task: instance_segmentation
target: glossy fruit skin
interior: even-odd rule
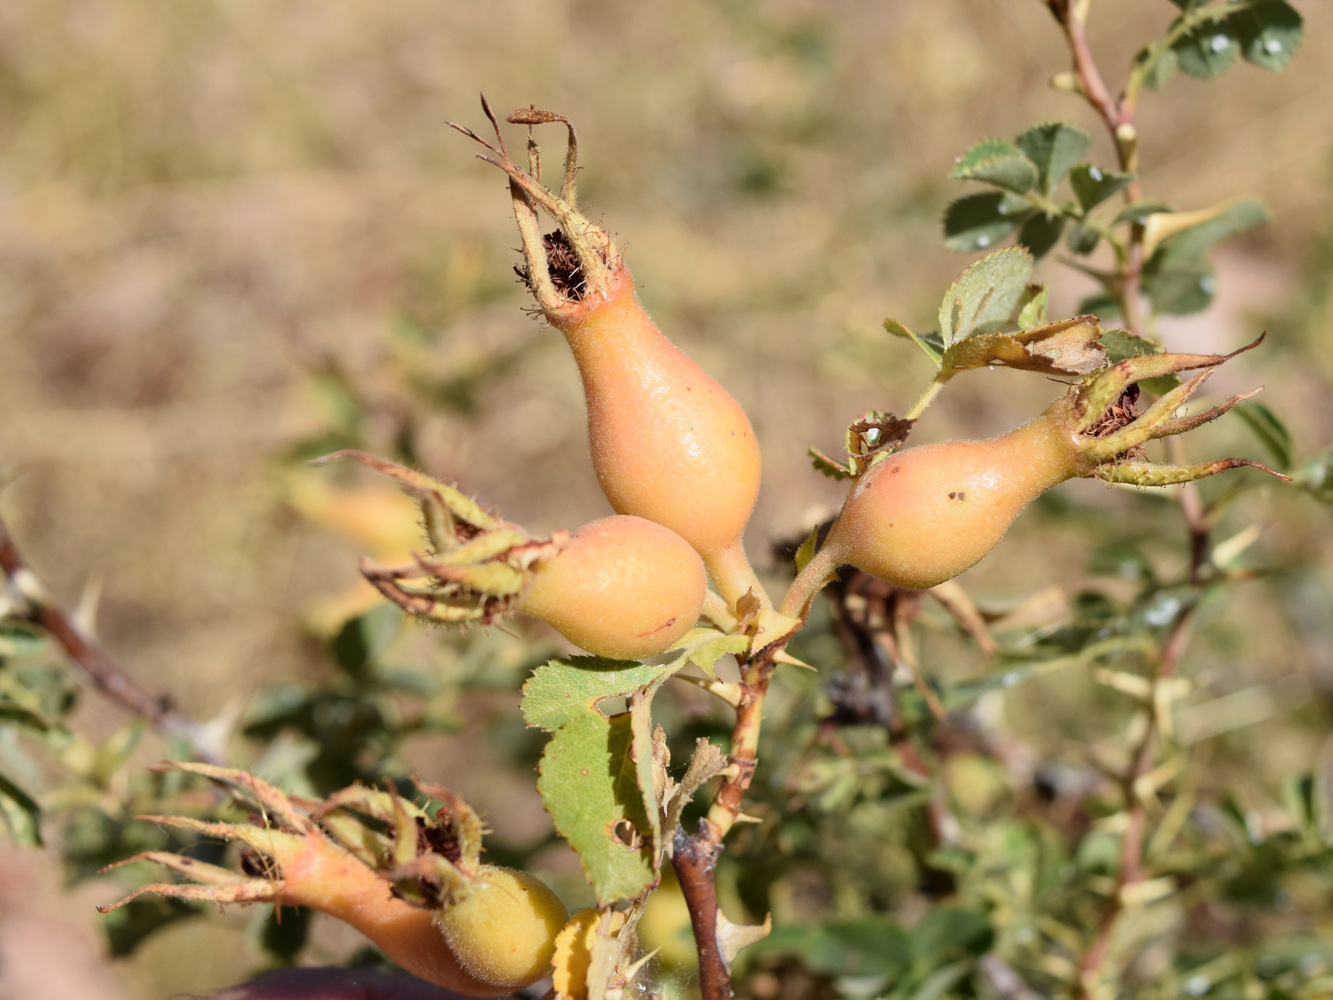
[[[761,462],[758,444],[747,415],[726,390],[662,335],[637,300],[630,272],[621,267],[607,296],[591,295],[573,308],[551,317],[567,338],[581,373],[587,406],[590,444],[595,471],[607,498],[616,512],[644,517],[673,530],[703,555],[738,542],[753,510],[760,484]]]
[[[1043,491],[1082,472],[1075,435],[1050,412],[1001,437],[980,441],[957,441],[925,445],[888,456],[865,472],[852,488],[824,546],[833,562],[852,565],[894,585],[910,589],[925,589],[943,583],[979,562],[999,541],[1020,511]]]
[[[482,866],[466,897],[438,912],[438,925],[459,965],[474,978],[508,991],[523,988],[550,973],[556,937],[569,917],[562,903],[544,883],[525,872],[494,866]]]
[[[698,622],[707,587],[707,575],[699,554],[676,532],[641,517],[616,515],[592,522],[573,532],[564,548],[555,557],[537,562],[517,609],[547,622],[575,645],[596,655],[616,659],[638,659],[665,651]]]

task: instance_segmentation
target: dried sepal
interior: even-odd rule
[[[511,196],[523,246],[525,265],[520,272],[545,314],[552,319],[564,314],[590,295],[607,295],[616,284],[622,268],[617,248],[607,233],[578,211],[576,198],[577,154],[577,134],[571,122],[562,115],[532,107],[517,110],[507,118],[510,123],[528,125],[528,170],[521,169],[510,157],[497,119],[483,95],[482,106],[495,134],[494,144],[466,127],[452,122],[447,124],[484,146],[492,155],[479,154],[479,158],[500,168],[509,176]],[[557,194],[541,183],[540,151],[532,135],[533,126],[548,123],[564,123],[569,133],[561,193]],[[537,208],[547,213],[558,225],[558,233],[541,235]]]
[[[1084,315],[1019,332],[979,334],[952,344],[944,354],[941,367],[946,373],[995,365],[1053,375],[1087,374],[1106,366],[1107,353],[1101,342],[1102,331],[1096,316]]]
[[[528,570],[538,561],[556,556],[569,540],[568,532],[558,532],[549,538],[536,539],[517,526],[497,518],[455,488],[406,467],[357,451],[340,451],[317,461],[321,463],[350,457],[395,479],[420,504],[431,553],[414,553],[411,565],[384,567],[368,559],[361,560],[361,575],[388,599],[415,616],[447,624],[490,623],[512,610],[529,582]]]
[[[310,858],[337,856],[384,880],[386,893],[392,885],[400,898],[432,910],[459,899],[480,870],[482,823],[478,816],[462,799],[445,789],[423,785],[422,790],[444,803],[432,813],[396,793],[357,785],[338,791],[326,799],[299,803],[269,784],[238,769],[184,763],[167,766],[204,776],[239,793],[243,805],[253,813],[250,823],[228,823],[174,815],[145,815],[138,818],[239,845],[265,872],[265,877],[255,877],[170,852],[147,851],[107,867],[106,871],[136,861],[151,861],[191,880],[191,884],[160,884],[144,887],[107,910],[147,892],[177,898],[220,902],[284,902],[284,872],[293,865],[311,866]]]

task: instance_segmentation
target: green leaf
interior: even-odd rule
[[[1121,313],[1121,306],[1108,292],[1102,291],[1087,296],[1080,301],[1075,310],[1078,314],[1090,314],[1095,315],[1104,320],[1110,317],[1118,317]]]
[[[1150,339],[1136,336],[1125,330],[1112,328],[1103,330],[1101,342],[1107,353],[1109,363],[1114,364],[1129,358],[1163,353],[1163,347]]]
[[[1153,260],[1170,261],[1199,259],[1215,244],[1234,235],[1268,223],[1271,219],[1271,213],[1262,201],[1255,199],[1244,199],[1209,217],[1162,240],[1153,254]]]
[[[554,659],[538,668],[523,686],[521,710],[528,725],[552,732],[573,719],[590,711],[596,712],[596,704],[603,699],[631,694],[669,670],[669,666],[612,660],[591,656],[572,656],[564,659]]]
[[[1092,253],[1096,248],[1101,237],[1099,232],[1091,227],[1077,224],[1070,229],[1066,242],[1070,251],[1077,255],[1086,255]]]
[[[1157,199],[1144,199],[1130,204],[1121,209],[1112,221],[1112,225],[1127,223],[1141,223],[1150,215],[1162,212],[1170,212],[1173,208],[1167,203]]]
[[[1210,22],[1193,29],[1185,34],[1172,45],[1180,70],[1192,78],[1203,80],[1215,78],[1231,66],[1240,50],[1240,43],[1236,26],[1228,19]]]
[[[995,191],[965,197],[952,202],[946,211],[943,222],[946,248],[960,252],[968,252],[995,246],[1013,234],[1033,208],[1023,199],[1010,193]]]
[[[1211,305],[1216,289],[1216,275],[1207,260],[1191,259],[1169,262],[1156,255],[1143,270],[1142,290],[1151,299],[1156,312],[1168,315],[1187,315],[1201,311]]]
[[[43,843],[41,832],[41,808],[33,798],[4,775],[0,773],[0,819],[14,843],[24,847],[40,847]]]
[[[1167,48],[1160,55],[1143,76],[1144,86],[1151,90],[1160,91],[1178,71],[1179,67],[1178,59],[1174,50]],[[1151,49],[1144,47],[1136,58],[1136,62],[1142,63],[1150,59],[1152,54]]]
[[[639,695],[630,711],[608,716],[598,710],[598,702],[610,697],[632,695],[675,671],[678,666],[642,664],[588,657],[552,660],[536,670],[523,689],[522,710],[527,724],[554,732],[541,757],[537,787],[557,829],[576,851],[601,903],[636,896],[655,879],[654,860],[656,809],[651,777],[647,696]]]
[[[939,315],[942,341],[945,347],[974,334],[986,332],[1011,321],[1024,294],[1033,269],[1033,258],[1027,251],[1019,248],[1010,248],[998,251],[974,263],[953,283],[940,306]]]
[[[1038,168],[1013,144],[997,139],[987,139],[976,144],[959,158],[949,176],[956,179],[981,181],[1020,194],[1028,192],[1038,181]]]
[[[1042,193],[1049,198],[1072,167],[1082,159],[1092,141],[1089,133],[1080,127],[1064,122],[1053,122],[1037,125],[1027,130],[1017,137],[1015,143],[1038,168]]]
[[[1333,447],[1301,465],[1293,474],[1293,481],[1297,487],[1308,492],[1322,502],[1333,503]]]
[[[1135,174],[1107,170],[1088,164],[1080,164],[1072,168],[1070,175],[1070,185],[1083,210],[1087,212],[1097,205],[1121,191],[1131,183]]]
[[[766,938],[750,946],[746,954],[772,953],[795,955],[808,971],[828,975],[871,976],[901,976],[911,964],[912,953],[910,938],[897,924],[887,919],[874,917],[841,923],[776,926]]]
[[[1237,405],[1234,409],[1269,452],[1277,469],[1284,472],[1291,468],[1291,436],[1287,428],[1267,406],[1256,402],[1245,402]]]
[[[886,331],[893,335],[910,339],[930,358],[938,369],[940,365],[944,349],[943,341],[939,333],[933,332],[923,335],[916,334],[899,321],[891,319],[886,319],[883,324]]]
[[[0,625],[0,660],[7,658],[35,657],[46,649],[48,641],[45,635],[26,626],[6,623]]]
[[[932,910],[924,916],[911,933],[915,960],[928,969],[962,957],[981,954],[990,947],[994,936],[989,923],[982,914],[966,909],[941,907]]]
[[[1268,0],[1232,14],[1226,20],[1234,26],[1244,59],[1252,64],[1273,72],[1280,72],[1300,45],[1304,34],[1302,15],[1285,0]]]
[[[1036,212],[1029,217],[1022,227],[1018,235],[1018,242],[1024,246],[1038,259],[1045,255],[1058,241],[1065,224],[1065,217],[1061,215],[1049,215],[1042,212]]]
[[[1029,285],[1022,298],[1018,318],[1018,324],[1021,330],[1032,330],[1046,323],[1048,299],[1048,288],[1044,285]]]
[[[849,479],[853,478],[853,473],[849,468],[831,459],[813,446],[809,446],[808,452],[813,468],[823,475],[836,481]]]

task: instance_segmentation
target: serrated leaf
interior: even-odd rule
[[[969,369],[995,365],[1054,375],[1085,374],[1105,366],[1106,353],[1099,343],[1101,331],[1095,316],[1081,316],[1024,332],[1011,334],[993,333],[974,336],[952,346],[945,354],[944,366],[951,369]]]
[[[1280,470],[1286,472],[1291,466],[1291,438],[1290,433],[1282,421],[1265,404],[1254,402],[1245,402],[1237,405],[1234,410],[1263,444],[1272,457],[1274,465]]]
[[[655,879],[653,862],[644,833],[651,829],[638,784],[636,766],[632,758],[633,734],[631,715],[628,711],[608,718],[595,711],[584,711],[558,729],[545,748],[539,767],[537,788],[557,830],[575,850],[600,902],[605,903],[637,895]]]
[[[41,831],[41,808],[31,796],[4,775],[0,773],[0,819],[12,840],[21,847],[41,847],[43,843]]]
[[[1071,187],[1082,208],[1086,212],[1121,191],[1133,181],[1135,175],[1131,173],[1112,171],[1088,164],[1079,164],[1071,169],[1069,177]]]
[[[1018,242],[1029,250],[1035,258],[1040,259],[1057,243],[1065,225],[1066,220],[1063,215],[1051,215],[1041,212],[1035,212],[1028,218],[1019,231]]]
[[[1102,330],[1101,344],[1107,351],[1108,361],[1112,364],[1134,357],[1159,354],[1163,352],[1163,347],[1157,343],[1146,338],[1136,336],[1125,330],[1112,328]]]
[[[1048,288],[1044,285],[1029,285],[1022,298],[1017,322],[1021,330],[1031,330],[1044,325],[1046,321],[1048,298]]]
[[[996,191],[968,196],[955,201],[947,208],[943,221],[946,248],[960,252],[969,252],[995,246],[1013,234],[1033,209],[1024,199],[1010,193]]]
[[[649,693],[631,701],[631,710],[608,717],[596,708],[599,702],[611,696],[634,696],[647,686],[659,684],[681,664],[639,664],[587,656],[553,660],[538,668],[524,686],[521,709],[529,725],[555,732],[542,754],[537,788],[557,830],[577,852],[598,898],[603,903],[637,895],[656,877],[654,867],[657,815],[651,775],[651,728],[647,718]]]
[[[854,478],[852,470],[830,458],[812,446],[807,450],[814,469],[827,477],[836,480],[842,480]]]
[[[1142,290],[1151,299],[1155,312],[1168,315],[1187,315],[1201,311],[1210,305],[1216,292],[1216,277],[1211,265],[1203,259],[1188,259],[1172,262],[1155,257],[1144,269],[1142,280]]]
[[[596,709],[596,704],[606,698],[629,695],[671,669],[670,665],[650,664],[610,660],[592,656],[573,656],[552,660],[538,668],[523,686],[521,710],[528,725],[552,732],[579,715]]]
[[[1112,221],[1112,225],[1127,223],[1142,223],[1151,215],[1158,213],[1173,211],[1169,204],[1158,199],[1144,199],[1130,204],[1121,209]]]
[[[1026,290],[1033,268],[1033,257],[1021,248],[1010,248],[998,251],[974,263],[952,284],[941,305],[939,315],[942,341],[946,349],[957,341],[978,333],[983,333],[1011,321]]]
[[[1209,22],[1186,33],[1172,45],[1180,71],[1195,79],[1206,80],[1217,77],[1231,66],[1240,50],[1237,28],[1228,18]]]
[[[886,331],[893,335],[910,339],[930,358],[938,369],[944,348],[942,339],[936,331],[923,335],[918,335],[897,320],[886,319],[883,324]]]
[[[1087,130],[1063,121],[1039,124],[1027,130],[1016,138],[1015,143],[1038,168],[1041,189],[1044,195],[1049,198],[1073,166],[1081,160],[1090,145],[1091,138]]]
[[[1143,76],[1144,86],[1151,90],[1158,91],[1162,89],[1169,80],[1175,76],[1179,67],[1175,51],[1167,47],[1158,57]],[[1151,49],[1144,47],[1136,57],[1136,62],[1142,63],[1153,57]]]
[[[959,158],[949,176],[955,179],[973,180],[991,184],[1019,194],[1025,193],[1035,185],[1038,179],[1038,168],[1013,144],[997,139],[987,139],[976,144]]]
[[[1302,15],[1285,0],[1268,0],[1229,15],[1227,21],[1234,26],[1243,57],[1252,64],[1273,72],[1280,72],[1300,45],[1304,34]]]
[[[630,707],[631,742],[630,757],[634,767],[634,786],[638,792],[646,826],[638,826],[639,833],[646,839],[654,869],[662,853],[662,828],[654,777],[652,739],[651,700],[666,678],[662,677],[631,696]]]
[[[1099,232],[1092,227],[1076,224],[1070,228],[1066,241],[1067,246],[1072,253],[1082,256],[1092,253],[1096,248],[1101,237]]]

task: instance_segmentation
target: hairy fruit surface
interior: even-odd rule
[[[531,579],[518,601],[518,610],[547,622],[574,644],[594,654],[615,659],[636,659],[662,652],[692,628],[699,617],[706,592],[706,574],[699,556],[684,539],[661,525],[639,517],[617,515],[589,523],[575,531],[553,557],[540,560],[531,568]]]

